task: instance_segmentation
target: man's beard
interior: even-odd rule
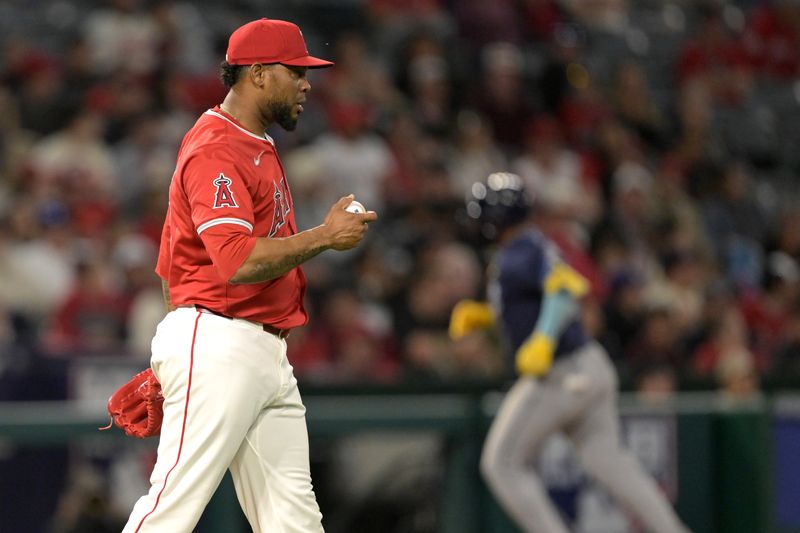
[[[297,118],[292,116],[293,106],[287,103],[275,102],[271,102],[268,108],[272,121],[280,125],[285,131],[293,131],[297,125]]]

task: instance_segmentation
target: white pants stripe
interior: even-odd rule
[[[305,411],[286,353],[286,342],[249,321],[228,319],[188,308],[180,308],[168,314],[159,326],[153,342],[152,369],[161,382],[164,395],[164,418],[158,450],[158,458],[150,479],[151,490],[136,503],[123,533],[191,533],[227,469],[231,471],[238,499],[255,533],[322,533],[321,516],[311,484]]]
[[[155,512],[168,481],[170,475],[179,463],[185,435],[186,421],[188,416],[188,412],[191,389],[193,364],[194,362],[194,353],[197,330],[198,323],[200,318],[200,313],[197,313],[194,323],[194,329],[192,335],[192,341],[190,350],[189,369],[186,391],[183,417],[181,425],[181,434],[175,463],[166,475],[153,507],[140,521],[136,529],[137,533],[140,531],[144,522],[149,516]]]

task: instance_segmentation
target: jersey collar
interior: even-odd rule
[[[241,131],[249,136],[261,141],[265,140],[274,146],[274,140],[265,132],[262,137],[246,129],[231,116],[225,112],[217,105],[215,108],[207,110],[205,114],[217,117],[228,122]]]

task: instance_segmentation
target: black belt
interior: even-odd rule
[[[265,324],[261,323],[260,325],[264,331],[277,336],[282,339],[285,339],[290,334],[290,329],[286,329],[278,328],[269,324]],[[231,320],[235,318],[195,303],[193,307],[202,312],[206,312],[218,316]]]

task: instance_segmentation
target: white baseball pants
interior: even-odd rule
[[[169,313],[160,324],[153,340],[151,365],[162,386],[164,397],[164,415],[156,464],[150,478],[151,489],[136,504],[122,533],[191,533],[227,469],[231,471],[238,500],[255,533],[322,533],[321,516],[311,484],[305,411],[291,366],[287,360],[285,340],[264,331],[258,324],[238,319],[229,319],[190,308],[180,308]]]
[[[481,470],[494,495],[505,510],[526,533],[569,533],[567,528],[549,498],[532,462],[544,440],[553,433],[563,431],[572,441],[585,469],[620,502],[631,511],[654,533],[688,533],[661,491],[632,455],[621,447],[619,440],[619,417],[617,407],[617,379],[616,372],[604,349],[598,343],[590,343],[573,355],[557,360],[549,374],[540,381],[530,378],[520,378],[509,391],[490,429],[481,458]],[[578,389],[568,383],[576,376],[582,376],[585,380]]]

